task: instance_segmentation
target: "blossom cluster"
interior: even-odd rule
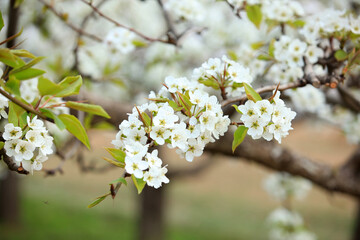
[[[171,11],[178,19],[182,19],[199,22],[203,20],[205,14],[204,7],[201,3],[201,1],[185,0],[180,1],[176,0],[167,0],[164,6],[167,11]]]
[[[304,72],[303,68],[305,64],[304,59],[305,57],[309,63],[313,64],[317,62],[319,58],[324,57],[324,52],[321,48],[316,45],[309,44],[297,38],[292,38],[286,35],[282,35],[280,39],[274,42],[274,57],[278,62],[272,66],[269,72],[268,77],[270,79],[276,79],[283,83],[291,82],[303,77],[304,76]]]
[[[262,7],[262,11],[264,15],[267,19],[273,20],[281,22],[285,22],[293,20],[295,17],[302,16],[305,14],[304,10],[302,6],[298,1],[290,0],[266,0],[268,1],[263,1]]]
[[[115,147],[122,150],[126,153],[125,162],[125,168],[126,172],[146,181],[148,185],[157,188],[163,183],[169,182],[165,175],[167,171],[166,167],[161,167],[162,163],[161,159],[157,155],[158,153],[156,149],[149,153],[150,145],[164,145],[166,142],[170,148],[177,148],[177,152],[188,161],[192,162],[194,158],[202,155],[205,145],[210,142],[213,142],[226,132],[230,123],[228,116],[224,116],[220,105],[215,95],[211,96],[201,89],[202,85],[196,82],[183,78],[166,77],[164,86],[157,94],[150,92],[149,99],[153,101],[134,108],[128,119],[122,122],[119,127],[120,130],[112,142]]]
[[[245,91],[242,85],[244,83],[251,84],[253,78],[251,74],[249,69],[234,61],[230,59],[223,55],[222,59],[218,58],[211,58],[207,61],[203,63],[201,67],[194,69],[192,77],[193,81],[198,81],[205,84],[207,86],[225,85],[227,93],[234,97],[242,95]]]
[[[305,37],[306,41],[315,44],[320,43],[323,39],[333,35],[341,32],[345,35],[346,34],[360,34],[360,21],[359,16],[355,16],[350,14],[347,14],[345,10],[326,9],[320,13],[318,13],[308,17],[304,26],[299,32]]]
[[[305,14],[304,10],[302,6],[299,2],[292,0],[246,0],[248,1],[242,0],[227,0],[228,3],[231,4],[236,12],[242,9],[244,9],[245,5],[252,5],[261,4],[261,10],[263,14],[267,19],[274,20],[280,22],[285,22],[290,21],[296,17],[301,16]]]
[[[124,54],[125,54],[132,52],[135,48],[135,44],[134,46],[133,41],[136,39],[136,35],[132,32],[124,28],[118,27],[116,27],[109,31],[106,37],[105,38],[104,43],[109,46],[110,49],[113,50],[118,51]]]
[[[300,200],[306,197],[307,194],[312,187],[311,182],[307,180],[300,177],[295,177],[287,173],[274,173],[267,177],[264,182],[264,187],[268,194],[272,196],[279,201],[283,201],[289,198],[293,197]]]
[[[50,136],[42,120],[37,119],[37,116],[31,119],[28,115],[27,120],[27,126],[24,131],[19,127],[15,126],[11,123],[6,124],[4,128],[3,137],[5,141],[4,147],[7,156],[12,157],[15,161],[15,163],[31,173],[35,170],[42,170],[42,163],[48,159],[47,155],[52,154],[53,152],[53,137]]]
[[[304,222],[301,216],[295,211],[287,209],[283,207],[280,207],[272,212],[269,216],[267,221],[271,229],[269,236],[269,240],[316,240],[316,235],[306,230]]]
[[[291,100],[298,111],[306,112],[317,113],[321,114],[327,108],[326,103],[325,94],[320,90],[316,88],[311,85],[307,85],[307,86],[291,91],[289,93]]]
[[[267,100],[261,100],[256,102],[249,100],[243,105],[241,105],[237,108],[241,111],[242,115],[240,119],[248,129],[247,133],[254,139],[258,139],[262,137],[268,141],[272,140],[274,137],[280,144],[282,138],[288,135],[288,131],[292,129],[291,125],[291,121],[296,117],[296,113],[289,108],[285,106],[284,101],[280,99],[280,94],[278,91],[271,101]]]

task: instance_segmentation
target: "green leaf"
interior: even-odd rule
[[[110,193],[106,194],[97,198],[97,199],[87,206],[89,208],[91,208],[97,205],[102,202],[102,201],[106,199],[106,197],[110,195]]]
[[[46,108],[41,108],[40,110],[45,116],[50,118],[53,119],[56,125],[60,130],[64,130],[66,127],[64,123],[63,123],[57,115],[50,110]]]
[[[83,143],[88,149],[90,149],[90,145],[88,137],[86,132],[84,128],[80,122],[75,116],[66,114],[61,114],[58,116],[60,119],[64,124],[67,130]]]
[[[123,168],[125,167],[125,164],[114,160],[106,157],[103,157],[103,159],[111,164],[112,164],[118,167]]]
[[[266,61],[273,60],[273,59],[274,58],[269,55],[262,54],[258,56],[257,59]]]
[[[111,148],[105,148],[116,160],[123,163],[125,162],[125,158],[126,156],[125,152],[119,149]]]
[[[231,60],[236,61],[238,61],[238,57],[235,51],[231,50],[229,50],[228,49],[227,54]]]
[[[29,58],[33,59],[37,57],[28,51],[24,49],[13,49],[11,50],[10,51],[10,52],[19,57]]]
[[[168,102],[170,106],[175,110],[173,111],[180,111],[185,107],[181,106],[178,106],[177,103],[176,103],[172,100],[171,100]]]
[[[145,124],[144,122],[145,126],[150,126],[151,122],[151,118],[144,112],[141,113],[142,118],[145,122]]]
[[[186,95],[179,92],[177,92],[179,97],[180,102],[182,105],[183,106],[188,110],[190,110],[192,105],[192,103],[191,103],[189,98]]]
[[[98,122],[95,124],[93,126],[94,129],[109,130],[116,130],[116,127],[110,123],[109,123],[105,121],[101,121],[99,122]],[[89,125],[87,125],[87,129],[89,129]]]
[[[126,186],[127,186],[127,182],[125,178],[121,177],[111,182],[110,184],[113,184],[122,183]]]
[[[348,55],[344,50],[342,50],[340,49],[336,51],[334,57],[335,55],[335,57],[337,61],[343,61],[347,59]]]
[[[275,44],[275,39],[272,39],[269,45],[268,51],[269,53],[269,57],[270,55],[273,59],[274,58]]]
[[[32,60],[26,64],[20,67],[16,68],[14,68],[14,69],[10,71],[9,75],[22,72],[23,71],[30,68],[35,65],[43,59],[45,58],[43,57],[36,57],[36,58]]]
[[[34,78],[39,76],[45,73],[45,71],[40,69],[32,68],[30,68],[23,71],[13,74],[18,80],[25,80]]]
[[[261,96],[249,85],[246,83],[244,83],[244,86],[246,94],[248,98],[249,99],[254,101],[255,102],[262,100]]]
[[[71,77],[67,77],[57,84],[43,77],[40,77],[38,81],[38,89],[40,93],[42,96],[49,95],[53,95],[56,97],[63,97],[78,94],[81,86],[82,84],[82,80],[81,76],[69,76]]]
[[[5,48],[1,48],[0,51],[0,62],[3,62],[4,64],[14,68],[20,67],[26,64],[25,63],[23,60],[12,53],[11,52],[9,49]]]
[[[0,150],[3,149],[5,142],[1,141],[0,142]],[[0,14],[1,14],[1,13],[0,12]]]
[[[305,25],[305,21],[301,20],[302,19],[298,19],[294,21],[290,21],[286,22],[289,23],[287,24],[294,28],[300,28],[304,26]]]
[[[243,114],[239,109],[237,105],[232,105],[238,113]]]
[[[244,126],[239,126],[235,132],[234,133],[234,139],[232,145],[232,151],[234,152],[237,147],[242,143],[246,135],[248,128]]]
[[[217,81],[213,79],[200,79],[197,81],[208,87],[211,87],[216,90],[219,89],[219,85]]]
[[[110,117],[107,113],[101,106],[97,105],[81,103],[71,101],[67,101],[65,105],[66,106],[73,109],[78,110],[85,112],[91,113],[97,115],[107,118],[111,118]]]
[[[145,186],[146,185],[146,181],[142,180],[144,179],[139,179],[134,176],[133,174],[132,176],[131,176],[135,186],[137,188],[138,192],[138,194],[140,194]]]
[[[4,26],[4,21],[3,20],[1,10],[0,13],[0,32],[1,30]]]
[[[263,46],[264,46],[264,42],[262,41],[258,41],[260,42],[256,42],[251,44],[251,48],[254,50],[258,50],[259,49]]]
[[[262,15],[261,6],[259,5],[248,5],[247,3],[246,8],[246,12],[249,19],[257,28],[260,28],[260,26],[262,19]]]
[[[5,84],[5,88],[7,92],[8,90],[8,92],[13,94],[17,96],[20,96],[20,81],[15,78],[16,77],[10,76],[8,81]]]
[[[133,40],[132,43],[135,47],[146,47],[147,45],[147,43],[139,40]]]
[[[22,108],[16,104],[10,101],[9,102],[8,122],[10,123],[13,123],[15,125],[13,126],[18,126],[22,127],[26,125],[26,119],[24,123],[24,121],[22,117],[21,117],[26,111]]]

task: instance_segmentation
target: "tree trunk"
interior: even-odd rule
[[[19,183],[19,179],[16,173],[9,171],[5,178],[0,180],[0,223],[8,225],[14,225],[19,223],[20,221],[19,215],[20,211]],[[14,8],[16,0],[10,0],[9,3],[8,15],[7,38],[17,33],[17,27],[19,12],[19,8]],[[7,42],[6,46],[9,48],[14,46],[16,43],[16,39]]]
[[[164,208],[165,210],[164,201],[164,193],[166,186],[163,186],[158,189],[155,189],[151,187],[146,186],[142,192],[140,202],[141,200],[141,205],[139,217],[140,217],[139,222],[139,232],[138,239],[143,240],[160,240],[164,239]]]
[[[17,225],[19,222],[19,207],[20,203],[19,199],[19,179],[16,173],[12,172],[8,172],[6,177],[0,181],[0,223],[8,225]]]

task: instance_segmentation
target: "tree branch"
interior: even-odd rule
[[[119,27],[126,29],[134,33],[140,37],[150,42],[159,42],[176,45],[176,43],[174,43],[168,40],[161,40],[163,39],[149,37],[140,32],[135,29],[131,27],[126,26],[109,17],[103,13],[95,6],[92,3],[85,0],[80,0],[83,2],[93,9],[93,11],[103,18]],[[42,1],[44,0],[39,0]]]
[[[320,187],[331,192],[338,192],[347,194],[356,197],[360,197],[360,186],[358,183],[359,178],[358,173],[353,168],[352,172],[349,167],[342,167],[341,169],[337,170],[326,164],[316,162],[292,152],[287,149],[273,143],[260,140],[253,141],[247,137],[244,141],[233,154],[231,149],[232,141],[232,135],[228,132],[220,141],[214,144],[210,144],[206,147],[206,151],[216,154],[223,154],[229,156],[247,159],[245,160],[255,162],[261,165],[274,170],[287,172],[293,175],[300,176],[309,180]],[[360,158],[360,149],[354,153],[352,162],[359,162]]]
[[[47,3],[45,0],[37,0],[39,1],[44,5],[52,12],[69,27],[76,32],[77,32],[82,35],[87,37],[98,42],[102,42],[103,40],[99,37],[93,34],[87,32],[82,29],[77,27],[71,23],[66,20],[66,15],[62,13],[56,11],[52,4]]]

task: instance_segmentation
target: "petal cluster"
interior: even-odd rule
[[[249,99],[245,104],[238,107],[242,114],[240,119],[248,129],[247,133],[254,139],[258,139],[262,137],[268,141],[272,140],[274,137],[280,144],[282,138],[288,135],[288,131],[292,129],[291,125],[291,121],[296,117],[296,113],[289,108],[286,107],[284,102],[280,98],[280,93],[278,92],[271,102],[268,100],[263,100],[255,102]]]
[[[14,126],[11,122],[5,125],[4,130],[3,137],[5,141],[4,147],[7,156],[12,157],[15,161],[15,163],[22,167],[26,170],[32,173],[34,169],[35,170],[42,170],[42,163],[48,159],[47,155],[52,154],[53,152],[53,138],[48,133],[48,131],[44,125],[43,121],[36,118],[35,116],[32,120],[28,115],[27,120],[27,127],[24,131],[19,127]]]

